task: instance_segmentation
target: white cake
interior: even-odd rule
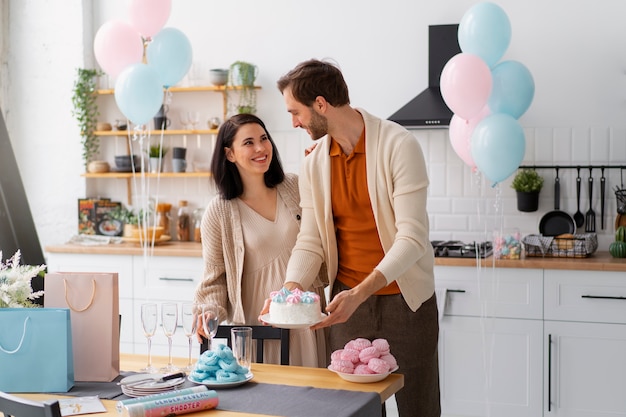
[[[320,296],[313,292],[306,292],[296,289],[290,291],[285,288],[270,294],[271,302],[269,310],[271,323],[290,324],[300,324],[317,323],[320,319],[321,315]]]

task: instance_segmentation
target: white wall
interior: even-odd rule
[[[209,2],[200,0],[174,0],[169,25],[181,29],[193,45],[195,68],[226,67],[235,60],[247,60],[260,66],[259,116],[265,120],[279,145],[286,168],[296,172],[309,136],[292,128],[281,97],[274,85],[277,78],[303,59],[331,57],[339,63],[350,87],[352,104],[386,118],[422,90],[427,84],[427,25],[457,23],[474,1],[421,2],[404,0],[346,2],[322,0],[312,4],[290,0]],[[527,65],[534,77],[537,91],[532,106],[520,120],[526,131],[527,148],[524,164],[626,164],[626,27],[623,23],[626,3],[616,0],[567,2],[563,0],[518,2],[513,0],[496,1],[508,14],[512,27],[512,41],[504,59],[515,59]],[[11,51],[8,57],[8,97],[3,97],[3,107],[42,245],[63,243],[76,232],[76,199],[85,196],[88,187],[79,175],[83,171],[77,127],[71,115],[70,95],[76,67],[94,65],[90,43],[97,28],[110,19],[126,19],[127,0],[63,1],[64,24],[51,16],[58,16],[58,3],[50,1],[27,2],[4,0],[10,12],[3,20],[9,27]],[[552,172],[545,171],[546,183],[539,212],[532,214],[518,213],[509,179],[494,189],[471,173],[451,149],[445,129],[414,131],[425,149],[431,180],[429,208],[433,239],[483,240],[497,224],[520,227],[523,234],[537,232],[540,216],[553,208]],[[162,183],[161,196],[175,203],[183,197],[202,207],[210,197],[209,186],[185,182],[184,186]],[[619,170],[608,170],[607,231],[598,230],[602,249],[607,250],[616,213],[613,186],[619,183]],[[575,212],[573,172],[561,173],[562,211]],[[125,195],[118,185],[107,184],[104,192]],[[88,17],[93,6],[93,21],[80,19],[85,13]],[[582,210],[588,209],[585,187]],[[215,111],[206,109],[203,117],[208,118]],[[83,29],[88,31],[87,41],[83,41]],[[176,95],[171,107],[179,105]],[[599,202],[593,208],[599,213]]]

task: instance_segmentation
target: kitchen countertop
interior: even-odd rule
[[[494,266],[502,268],[556,269],[563,270],[585,270],[626,272],[626,258],[621,259],[613,258],[608,252],[599,251],[586,258],[556,258],[526,257],[519,260],[495,260],[492,256],[481,260],[481,266],[486,267]],[[144,251],[142,247],[134,243],[113,244],[92,246],[87,246],[72,244],[52,245],[45,248],[46,252],[53,253],[78,254],[132,255],[143,255]],[[152,255],[157,256],[202,257],[201,243],[172,241],[155,245]],[[435,266],[451,266],[474,267],[477,263],[475,258],[461,258],[435,257]]]
[[[144,248],[136,243],[126,243],[98,245],[63,244],[46,246],[45,251],[49,253],[82,254],[115,255],[144,255]],[[153,247],[148,247],[148,253],[155,256],[197,257],[202,257],[201,244],[196,242],[188,242],[173,241],[160,243]]]
[[[481,259],[481,266],[489,267],[495,264],[496,267],[505,268],[551,269],[566,270],[612,271],[626,272],[626,258],[618,259],[611,256],[608,252],[599,251],[587,257],[581,258],[531,257],[524,257],[518,260],[509,260],[499,259],[497,260],[492,257]],[[435,265],[440,266],[476,266],[477,262],[475,258],[461,258],[435,257]]]

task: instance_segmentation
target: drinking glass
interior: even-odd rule
[[[193,130],[197,130],[198,126],[198,125],[200,122],[200,113],[197,111],[191,111],[187,114],[189,114],[189,122],[191,123],[192,127]]]
[[[189,348],[188,357],[188,364],[183,370],[190,373],[194,368],[192,361],[192,337],[196,332],[198,313],[198,305],[193,303],[184,303],[182,306],[182,324],[184,332],[188,339]]]
[[[181,125],[183,130],[189,130],[190,128],[189,112],[187,110],[183,109],[184,110],[180,110],[179,115]]]
[[[239,364],[244,367],[250,369],[252,358],[252,327],[233,327],[231,330],[231,339],[233,355]]]
[[[160,369],[163,372],[173,372],[178,370],[178,368],[172,364],[172,338],[176,330],[178,319],[178,307],[176,303],[164,303],[161,307],[161,314],[162,326],[164,333],[168,340],[168,350],[169,348],[168,356],[169,358],[168,365]]]
[[[151,351],[152,338],[155,333],[158,319],[157,318],[158,314],[157,305],[153,303],[145,303],[141,305],[141,319],[145,337],[147,338],[148,348],[148,362],[147,366],[141,369],[141,371],[152,373],[156,372],[158,370],[152,366]]]
[[[218,319],[218,311],[217,307],[213,304],[203,304],[202,307],[202,323],[204,332],[208,340],[208,349],[211,350],[211,343],[214,336],[216,335],[219,324]]]

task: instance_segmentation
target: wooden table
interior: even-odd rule
[[[254,363],[251,368],[254,375],[253,381],[261,383],[278,384],[297,386],[367,392],[377,392],[380,396],[382,404],[404,386],[404,376],[400,374],[391,374],[383,381],[365,384],[352,383],[344,380],[334,373],[324,368],[315,368],[261,364]],[[146,365],[146,355],[121,354],[121,369],[125,371],[137,371]],[[240,417],[249,416],[259,417],[264,416],[259,414],[244,413],[221,410],[209,410],[195,413],[192,415],[210,417]],[[102,400],[107,410],[106,414],[101,414],[97,416],[110,417],[119,417],[115,408],[116,400]],[[17,394],[22,397],[40,401],[57,398],[60,396],[49,394]],[[153,357],[153,365],[159,367],[167,363],[167,357]],[[181,367],[186,365],[187,360],[183,358],[174,358],[173,363]]]

